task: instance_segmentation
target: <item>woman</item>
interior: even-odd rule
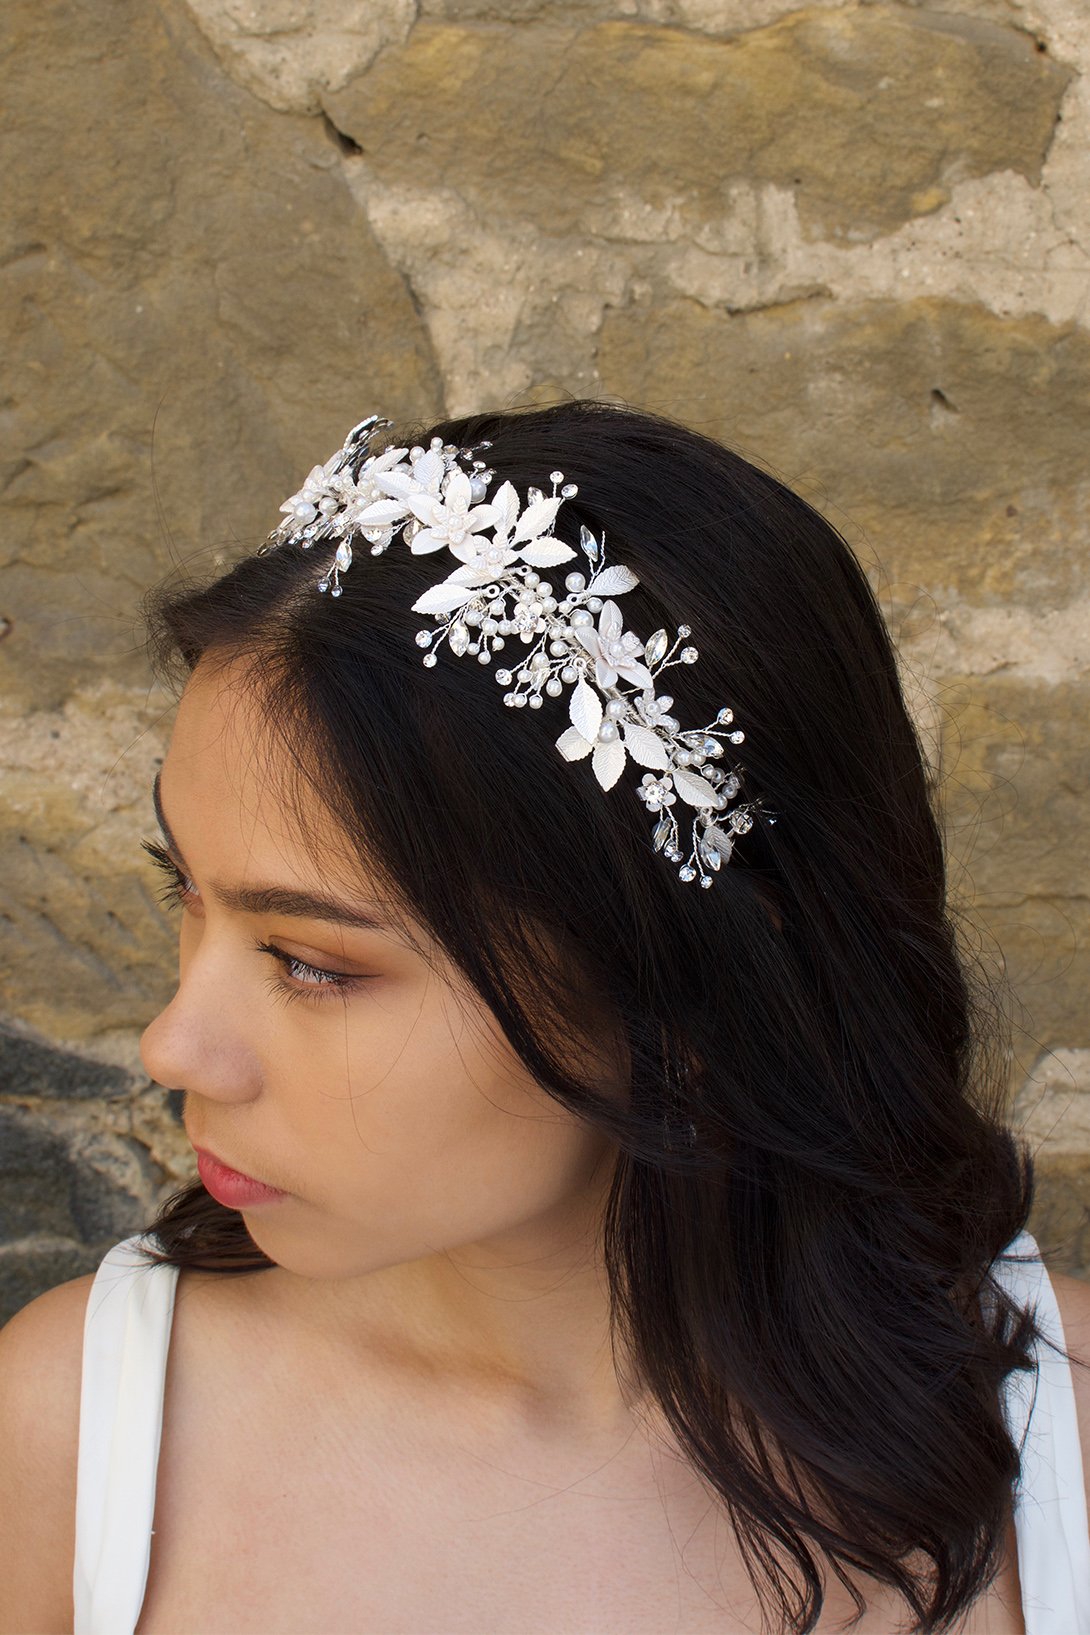
[[[1090,1290],[1045,1271],[1028,1232],[1033,1160],[1006,1126],[999,1025],[958,954],[928,771],[901,695],[891,644],[865,576],[834,529],[785,486],[716,443],[665,420],[593,401],[446,422],[387,443],[373,418],[291,498],[269,543],[210,586],[161,595],[151,610],[156,655],[186,682],[155,797],[164,840],[150,847],[181,910],[179,990],[142,1041],[149,1075],[181,1090],[200,1174],[98,1269],[36,1300],[4,1331],[2,1428],[15,1460],[1,1499],[0,1627],[97,1635],[712,1631],[857,1629],[1047,1634],[1090,1628],[1090,1543],[1078,1439],[1090,1423],[1088,1390],[1062,1349],[1090,1344]]]

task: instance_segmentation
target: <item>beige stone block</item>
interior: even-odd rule
[[[205,574],[257,544],[277,519],[279,502],[364,413],[428,414],[441,400],[424,326],[400,277],[390,269],[344,179],[339,148],[319,121],[275,112],[230,81],[180,4],[102,8],[89,28],[85,7],[12,0],[4,9],[7,130],[17,158],[5,162],[6,188],[0,280],[0,363],[7,449],[0,558],[6,564],[2,612],[13,624],[0,649],[0,688],[6,696],[53,707],[69,693],[73,675],[142,678],[138,612],[143,592],[179,563]]]
[[[421,20],[400,50],[383,53],[370,70],[322,100],[331,120],[358,143],[382,180],[419,178],[453,187],[475,207],[529,217],[550,233],[580,230],[611,234],[627,200],[672,214],[674,236],[721,216],[732,180],[794,189],[808,236],[865,241],[940,207],[954,182],[1006,169],[1038,180],[1071,71],[1035,49],[1028,34],[977,19],[887,5],[797,11],[770,25],[729,39],[622,19],[566,28],[561,22],[525,23]]]
[[[1015,1098],[1011,1122],[1029,1144],[1036,1166],[1036,1193],[1030,1227],[1042,1250],[1054,1257],[1055,1267],[1090,1277],[1090,1049],[1059,1049],[1042,1054]]]
[[[1006,320],[970,303],[919,298],[850,304],[814,299],[737,315],[711,310],[691,301],[648,301],[607,311],[599,339],[598,364],[603,390],[708,430],[797,488],[843,530],[866,563],[896,587],[946,603],[1019,604],[1043,613],[1085,596],[1090,506],[1090,334],[1073,323],[1054,325],[1036,316]]]

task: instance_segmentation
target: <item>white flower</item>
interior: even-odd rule
[[[401,460],[407,450],[393,447],[365,462],[357,478],[353,479],[349,467],[335,474],[330,481],[331,492],[338,498],[342,509],[337,518],[337,530],[342,533],[388,526],[400,518],[392,517],[380,522],[371,512],[376,503],[389,505],[378,482]]]
[[[340,450],[324,464],[313,467],[298,492],[285,501],[280,507],[280,511],[292,518],[296,525],[301,526],[314,521],[320,509],[326,513],[339,508],[331,484],[331,478],[342,457]]]
[[[437,450],[429,449],[405,466],[398,465],[396,469],[384,471],[376,476],[376,487],[384,494],[406,501],[411,494],[426,493],[438,498],[446,467],[442,454]],[[401,449],[398,453],[399,458],[407,452]],[[408,513],[407,502],[404,515]]]
[[[647,727],[652,729],[660,728],[670,732],[678,730],[680,723],[668,713],[673,703],[673,696],[667,694],[656,696],[651,688],[645,688],[641,694],[634,696],[633,703],[639,715]]]
[[[622,615],[615,601],[607,600],[601,608],[598,631],[587,625],[572,626],[572,633],[595,660],[597,684],[604,689],[617,684],[618,675],[644,688],[653,688],[653,678],[650,671],[636,660],[645,648],[633,632],[622,632]]]
[[[454,467],[443,486],[441,498],[428,493],[416,492],[406,495],[405,502],[415,517],[425,525],[412,536],[410,548],[414,554],[428,553],[446,547],[463,562],[474,562],[480,549],[490,542],[478,531],[493,522],[493,507],[489,504],[473,506],[470,478],[461,468]]]
[[[677,798],[668,778],[657,779],[650,773],[645,774],[636,790],[637,795],[643,800],[650,811],[660,811],[675,803]]]

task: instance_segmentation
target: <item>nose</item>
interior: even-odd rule
[[[246,1102],[261,1092],[262,1066],[247,1029],[247,1017],[235,983],[195,955],[182,977],[174,997],[144,1030],[140,1043],[140,1058],[150,1078],[165,1088],[176,1089],[227,1102]]]

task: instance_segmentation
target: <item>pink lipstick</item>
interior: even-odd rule
[[[242,1210],[284,1198],[288,1194],[230,1168],[205,1151],[197,1148],[197,1167],[202,1182],[206,1189],[218,1202],[232,1209]]]

